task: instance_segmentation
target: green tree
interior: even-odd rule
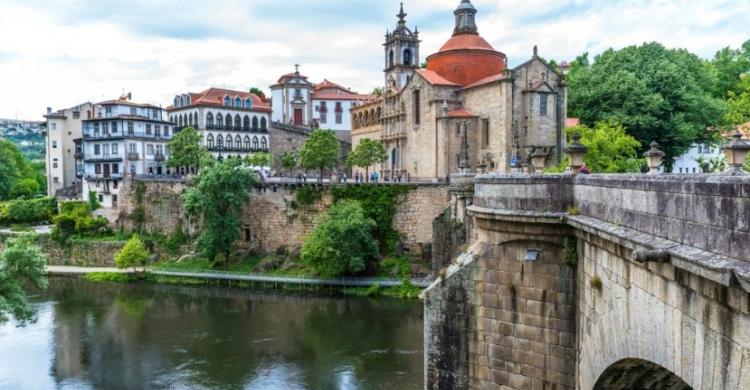
[[[230,253],[232,245],[239,237],[242,211],[245,204],[250,197],[251,186],[256,182],[255,175],[249,170],[242,167],[241,162],[235,159],[228,159],[202,169],[196,178],[194,184],[185,191],[183,197],[188,215],[197,217],[201,223],[201,231],[196,243],[197,248],[209,259],[213,261],[217,261],[217,255],[222,254],[225,265]]]
[[[254,94],[264,100],[266,99],[266,97],[264,93],[261,89],[256,87],[252,87],[249,91],[250,93]]]
[[[384,91],[383,87],[376,87],[371,91],[371,95],[378,96],[382,96]]]
[[[613,119],[622,124],[641,144],[642,150],[652,141],[657,141],[666,153],[665,164],[670,165],[674,157],[680,155],[694,143],[705,141],[709,136],[706,131],[707,127],[719,125],[726,107],[723,101],[712,96],[712,92],[716,87],[716,77],[708,70],[704,61],[685,50],[667,49],[658,43],[647,43],[640,46],[632,46],[617,50],[610,49],[595,58],[593,64],[586,66],[583,58],[571,72],[569,79],[570,98],[569,102],[570,112],[580,117],[583,124],[594,126],[597,122]]]
[[[89,211],[92,212],[96,210],[101,207],[101,205],[98,199],[97,194],[95,191],[89,191],[88,196],[88,201]]]
[[[27,178],[34,178],[36,177],[30,165],[15,145],[9,141],[0,138],[0,200],[9,199],[13,188],[18,181]]]
[[[34,178],[26,178],[17,181],[13,186],[10,193],[10,198],[30,198],[38,194],[40,189],[37,180]]]
[[[251,166],[258,167],[267,167],[271,165],[272,161],[272,157],[270,153],[261,152],[255,153],[249,155],[245,157],[245,163]]]
[[[348,166],[355,166],[365,168],[366,172],[365,178],[369,178],[369,167],[375,164],[379,164],[387,159],[387,153],[384,147],[380,141],[364,138],[359,143],[355,149],[350,153],[347,159]]]
[[[734,128],[739,125],[750,122],[750,75],[748,75],[743,77],[737,87],[737,91],[727,91],[727,101],[729,108],[724,117],[724,121],[727,128]]]
[[[150,255],[145,245],[138,234],[134,234],[126,243],[115,257],[115,263],[117,267],[121,269],[130,268],[134,270],[139,266],[145,266]]]
[[[718,51],[709,63],[710,68],[717,79],[715,91],[715,96],[721,98],[727,97],[729,92],[740,93],[740,87],[739,87],[741,76],[750,72],[750,40],[748,40],[738,49],[733,49],[726,47]]]
[[[645,162],[638,154],[640,143],[633,137],[627,134],[623,126],[613,121],[598,122],[593,128],[583,125],[576,126],[566,129],[567,134],[571,136],[576,133],[581,135],[580,142],[588,148],[584,161],[591,171],[597,173],[635,173],[640,171]],[[567,156],[559,167],[548,169],[547,172],[563,172],[568,164]]]
[[[33,319],[33,312],[29,306],[22,283],[26,282],[35,287],[41,289],[46,288],[47,284],[45,269],[48,259],[34,243],[35,236],[31,234],[26,234],[15,238],[8,239],[5,250],[0,255],[0,323],[8,321],[11,316],[23,324]]]
[[[299,163],[303,168],[310,169],[318,169],[321,180],[324,172],[323,171],[328,168],[329,169],[335,167],[339,157],[340,147],[338,140],[334,132],[330,130],[325,130],[319,129],[313,131],[302,147],[299,152]]]
[[[191,127],[186,127],[175,134],[169,143],[169,148],[170,154],[166,165],[173,168],[184,167],[188,167],[192,166],[198,168],[210,157],[208,151],[200,145],[201,136],[195,128]]]
[[[297,156],[295,152],[286,151],[281,155],[280,159],[281,167],[288,172],[290,172],[296,167],[297,163]]]
[[[358,201],[344,200],[336,203],[329,209],[328,213],[321,218],[315,228],[305,239],[301,251],[301,261],[314,269],[323,277],[335,277],[359,273],[365,269],[367,261],[377,259],[378,253],[378,244],[372,233],[377,223],[370,218],[366,217],[364,210]]]

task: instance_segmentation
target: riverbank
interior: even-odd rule
[[[290,276],[269,275],[222,271],[206,271],[173,270],[162,268],[143,268],[135,270],[125,270],[109,267],[47,266],[47,274],[54,275],[81,276],[88,280],[98,282],[130,282],[144,280],[148,282],[164,284],[202,284],[267,290],[296,291],[338,292],[344,295],[359,296],[385,296],[403,298],[417,298],[422,289],[430,285],[431,279],[418,279],[366,278],[349,277],[330,279]]]

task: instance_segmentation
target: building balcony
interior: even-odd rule
[[[105,134],[95,133],[97,134],[85,133],[82,138],[87,141],[106,140],[121,140],[126,138],[131,139],[165,140],[171,140],[172,136],[167,136],[161,133],[157,134],[154,132],[145,133],[147,132],[127,132],[123,133],[120,132],[116,133],[103,133]]]
[[[91,181],[96,181],[111,180],[118,181],[123,180],[123,175],[118,173],[116,174],[90,174],[86,176],[86,180]]]
[[[118,155],[113,155],[109,154],[111,155],[93,155],[87,156],[84,158],[84,162],[88,163],[89,162],[122,162],[122,156]]]
[[[83,159],[84,157],[84,155],[82,151],[76,151],[74,154],[74,159]]]
[[[130,161],[138,161],[139,159],[139,154],[136,152],[131,152],[127,154],[127,160]]]
[[[229,154],[236,153],[252,153],[265,152],[269,152],[269,148],[259,148],[261,147],[255,148],[235,147],[229,148],[222,146],[208,146],[207,150],[212,152],[225,153]]]
[[[92,140],[119,140],[125,137],[124,133],[119,132],[115,133],[85,133],[82,139],[91,141]]]
[[[158,153],[154,155],[154,161],[161,162],[165,161],[165,158],[164,154]]]

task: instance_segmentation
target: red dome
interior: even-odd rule
[[[484,78],[500,74],[505,70],[507,62],[504,54],[497,51],[478,34],[468,33],[459,33],[452,36],[441,48],[438,52],[427,57],[427,69],[434,71],[447,80],[462,85],[468,85]]]

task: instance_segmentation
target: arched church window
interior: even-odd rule
[[[217,147],[223,147],[224,143],[223,135],[219,134],[216,139]]]
[[[412,62],[412,54],[410,49],[405,49],[403,52],[403,64],[406,66],[411,66]]]
[[[214,123],[214,119],[213,114],[209,112],[206,117],[206,124],[209,129],[213,128]]]
[[[392,49],[389,53],[389,67],[393,67],[394,65],[394,53]]]
[[[181,107],[184,106],[184,97],[181,96],[180,99],[180,105]]]
[[[222,128],[224,124],[223,119],[223,117],[221,113],[218,113],[216,119],[217,128]]]
[[[241,142],[241,138],[238,134],[235,138],[235,142],[236,148],[240,149],[242,145]]]
[[[247,150],[249,150],[251,146],[250,140],[249,136],[245,136],[244,139],[244,148]]]
[[[211,149],[214,147],[214,138],[212,134],[209,134],[207,137],[206,142],[207,140],[207,146],[210,150]]]
[[[261,149],[265,151],[269,150],[268,149],[267,141],[265,137],[261,138]]]
[[[252,120],[252,126],[253,130],[257,130],[258,128],[258,118],[254,116]]]
[[[241,119],[239,115],[236,115],[235,118],[234,122],[235,130],[239,131],[240,129],[241,131]]]
[[[243,119],[243,130],[248,131],[249,131],[250,127],[250,120],[248,115],[245,115]]]
[[[260,126],[262,130],[266,130],[267,128],[267,121],[265,117],[262,117],[260,123],[261,121]]]
[[[194,112],[193,115],[193,120],[195,127],[197,127],[199,126],[198,121],[198,116],[197,112]]]
[[[226,139],[226,149],[228,150],[232,150],[233,148],[233,140],[231,136],[227,136]]]
[[[252,148],[256,150],[257,150],[259,146],[259,142],[257,137],[253,137],[252,144]]]

